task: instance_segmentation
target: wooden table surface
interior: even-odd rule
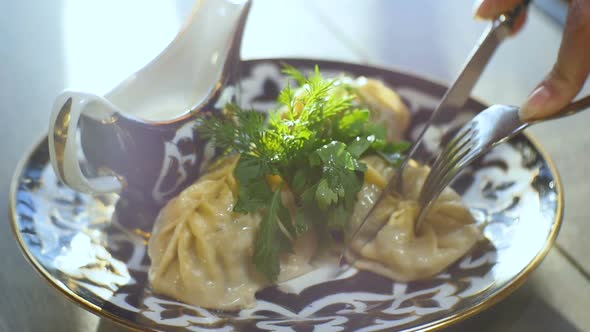
[[[93,315],[71,303],[37,275],[21,255],[8,224],[8,187],[17,162],[28,148],[46,133],[50,107],[56,93],[67,87],[104,93],[129,74],[151,60],[173,38],[192,6],[189,0],[164,1],[116,0],[93,1],[65,0],[43,1],[13,0],[0,3],[0,142],[1,146],[0,179],[2,205],[0,212],[6,219],[0,234],[0,331],[128,331],[111,322]],[[472,19],[472,1],[334,0],[255,0],[244,35],[242,58],[285,57],[323,58],[398,68],[447,82],[454,78],[486,24]],[[584,145],[590,143],[589,112],[568,119],[538,125],[530,130],[546,148],[559,169],[565,190],[565,218],[555,246],[526,283],[512,295],[492,308],[446,331],[590,331],[590,240],[590,213],[588,177],[590,158]],[[519,104],[553,64],[563,27],[533,6],[527,24],[521,34],[501,46],[475,89],[474,95],[490,102]]]

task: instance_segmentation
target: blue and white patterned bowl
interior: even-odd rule
[[[146,278],[150,262],[147,254],[145,237],[121,226],[113,217],[118,197],[114,195],[93,197],[75,192],[59,183],[50,165],[46,139],[42,140],[21,162],[14,177],[10,197],[11,218],[16,238],[26,257],[49,284],[86,309],[135,329],[159,331],[372,331],[382,330],[421,331],[445,327],[487,308],[516,289],[543,259],[558,233],[563,211],[562,189],[556,170],[545,152],[528,135],[520,135],[490,152],[460,176],[453,184],[480,223],[485,223],[484,232],[487,240],[446,271],[428,280],[405,283],[395,282],[368,272],[352,270],[337,280],[329,279],[320,271],[312,272],[305,282],[289,287],[272,287],[259,292],[257,308],[232,312],[219,312],[192,306],[152,293]],[[273,106],[277,94],[286,82],[280,71],[280,61],[310,71],[316,63],[327,77],[344,73],[367,76],[383,80],[401,95],[413,113],[410,141],[416,136],[445,91],[445,86],[412,75],[373,67],[317,60],[268,59],[243,62],[240,102],[257,110]],[[486,107],[481,103],[471,99],[462,112],[448,112],[430,129],[422,153],[424,160],[436,154],[441,144],[477,112]]]

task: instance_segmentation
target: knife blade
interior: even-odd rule
[[[387,224],[387,217],[374,225],[366,224],[370,217],[385,197],[395,192],[400,193],[403,185],[403,180],[401,174],[418,149],[425,133],[441,111],[452,108],[456,109],[464,106],[483,71],[499,45],[511,34],[515,21],[528,5],[531,0],[526,0],[510,12],[502,15],[490,23],[468,56],[467,60],[453,83],[445,93],[400,166],[369,210],[362,222],[354,231],[344,247],[340,260],[341,265],[344,264],[345,257],[349,252],[351,246],[361,233],[365,238],[359,244],[359,250],[376,236],[379,231]],[[356,258],[348,264],[353,267]]]

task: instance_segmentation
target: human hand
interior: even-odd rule
[[[540,84],[535,87],[521,108],[520,116],[524,120],[540,119],[556,113],[574,99],[583,86],[590,72],[590,0],[571,0],[568,14],[556,62],[550,72]],[[520,4],[523,0],[480,0],[476,3],[475,15],[480,18],[487,19],[492,19]],[[523,13],[516,21],[514,31],[515,33],[521,29],[526,19],[526,13]]]

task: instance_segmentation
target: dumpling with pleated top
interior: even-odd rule
[[[352,85],[363,106],[368,107],[371,111],[371,120],[376,123],[380,123],[385,125],[387,129],[387,140],[394,141],[401,139],[409,127],[411,120],[411,113],[399,94],[381,81],[376,79],[360,76],[353,81]]]
[[[352,254],[359,258],[354,262],[358,268],[372,271],[399,281],[410,281],[431,277],[441,272],[466,254],[482,237],[482,233],[468,209],[461,201],[460,196],[450,188],[446,188],[437,200],[426,217],[419,233],[415,234],[414,227],[419,211],[417,200],[424,182],[429,172],[429,167],[410,162],[403,175],[402,197],[388,196],[380,203],[351,246]],[[360,224],[394,172],[394,168],[381,158],[376,156],[362,158],[368,167],[365,177],[365,182],[360,192],[351,217],[351,229],[356,229]],[[365,234],[376,225],[381,225],[381,221],[387,222],[372,239]]]
[[[257,270],[252,261],[255,237],[261,218],[260,213],[237,213],[233,211],[236,202],[239,186],[233,173],[240,156],[232,156],[224,158],[211,166],[209,171],[167,204],[160,213],[155,223],[148,245],[148,254],[151,260],[151,264],[148,275],[151,286],[155,293],[166,295],[189,304],[214,309],[231,310],[252,307],[255,303],[255,293],[269,284]],[[316,241],[312,231],[294,241],[292,254],[284,254],[281,259],[279,282],[301,275],[311,269],[309,263],[315,251]]]

